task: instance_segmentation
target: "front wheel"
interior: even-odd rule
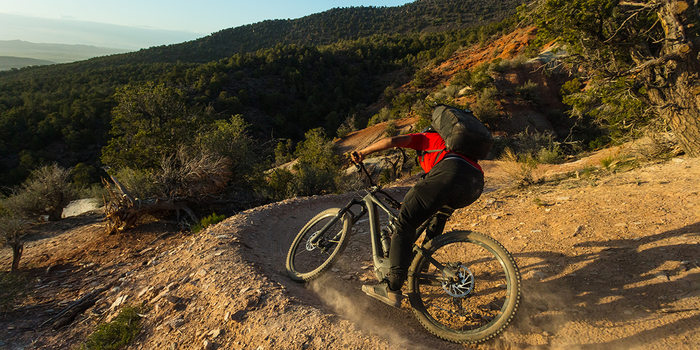
[[[512,319],[520,301],[520,274],[516,264],[510,253],[498,242],[483,234],[467,231],[454,231],[437,237],[426,244],[421,253],[416,255],[409,270],[408,289],[410,301],[414,312],[419,320],[431,333],[446,340],[461,343],[475,343],[487,340],[501,332]]]
[[[286,267],[288,275],[297,282],[306,282],[317,278],[333,264],[344,250],[348,241],[348,233],[352,224],[350,214],[346,213],[342,217],[337,218],[340,208],[330,208],[316,215],[301,229],[291,245],[286,260]],[[320,232],[332,219],[337,221],[325,231]]]

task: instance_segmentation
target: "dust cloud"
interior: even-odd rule
[[[350,321],[362,330],[379,336],[387,340],[392,348],[430,349],[428,346],[421,346],[401,335],[396,328],[401,328],[406,319],[414,316],[407,310],[394,310],[390,306],[386,306],[366,295],[358,289],[350,291],[348,286],[343,285],[327,274],[321,278],[310,283],[311,290],[316,293],[327,306],[340,316]]]

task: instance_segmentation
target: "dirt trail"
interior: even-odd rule
[[[446,349],[471,348],[438,340],[419,325],[407,304],[396,310],[363,295],[359,286],[372,280],[367,230],[357,229],[341,261],[323,278],[307,287],[290,281],[283,270],[286,250],[297,231],[311,217],[325,208],[343,206],[353,194],[290,199],[243,212],[199,234],[176,233],[169,224],[152,222],[125,236],[104,236],[100,231],[99,215],[93,213],[42,226],[42,232],[30,237],[21,267],[34,277],[28,300],[0,318],[0,349],[60,349],[77,347],[100,321],[110,320],[123,305],[145,303],[143,330],[130,349]],[[503,188],[502,180],[489,176],[487,186],[491,190],[472,206],[457,211],[448,223],[448,229],[477,230],[498,239],[515,256],[523,276],[523,303],[514,321],[499,338],[474,347],[484,349],[694,349],[700,342],[700,188],[700,159],[678,158],[667,162],[647,165],[623,173],[585,172],[524,190]],[[69,326],[56,330],[41,324],[92,289],[110,284],[110,288],[95,305],[79,315]],[[497,162],[486,162],[487,174],[499,174]],[[5,248],[0,256],[1,265],[9,266],[9,252]],[[408,187],[392,188],[399,199]]]

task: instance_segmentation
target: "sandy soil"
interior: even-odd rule
[[[502,177],[504,164],[485,161],[488,191],[474,205],[457,211],[448,223],[448,230],[476,230],[498,239],[514,255],[523,276],[523,299],[515,320],[498,338],[473,347],[445,342],[432,336],[416,321],[407,303],[400,309],[390,308],[364,295],[359,287],[374,280],[368,266],[371,258],[366,234],[354,234],[343,258],[331,272],[309,286],[295,283],[285,276],[284,260],[289,243],[307,220],[323,209],[344,205],[354,194],[291,199],[242,212],[199,234],[180,232],[173,223],[151,221],[121,235],[105,235],[101,229],[101,214],[96,211],[36,226],[27,241],[21,267],[30,280],[27,297],[11,310],[0,313],[0,349],[66,349],[78,347],[100,322],[111,320],[123,305],[144,305],[141,333],[129,348],[136,349],[358,349],[695,349],[700,342],[700,208],[699,193],[700,159],[680,158],[644,165],[623,172],[624,167],[594,170],[590,166],[600,165],[600,157],[547,169],[550,175],[560,173],[542,185],[515,189]],[[52,317],[91,291],[106,286],[95,305],[77,315],[68,326],[54,330]],[[400,198],[415,178],[390,189]],[[2,249],[0,266],[9,267],[11,251]]]

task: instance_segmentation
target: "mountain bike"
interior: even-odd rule
[[[512,319],[520,302],[520,272],[512,256],[499,242],[483,234],[470,231],[452,231],[438,235],[413,247],[414,256],[408,272],[407,295],[415,316],[428,331],[440,338],[457,343],[476,343],[492,338],[503,330]],[[357,168],[366,174],[370,184],[369,188],[365,189],[366,195],[353,198],[344,208],[332,208],[322,211],[306,223],[292,242],[286,260],[286,269],[291,279],[298,282],[308,282],[318,277],[331,267],[347,246],[354,225],[364,216],[368,215],[369,227],[375,275],[380,282],[390,270],[389,257],[390,240],[401,204],[374,183],[364,164],[360,163]],[[422,235],[432,218],[418,228],[417,235]],[[380,208],[388,219],[380,221]],[[448,215],[442,211],[435,215]]]

